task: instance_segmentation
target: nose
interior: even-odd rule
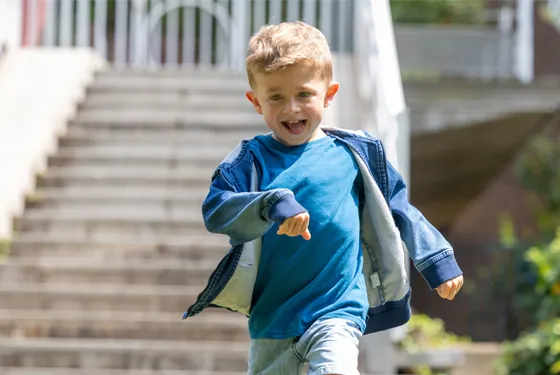
[[[284,112],[287,113],[298,113],[302,110],[301,109],[299,102],[295,99],[292,99],[287,102],[285,107],[284,108]]]

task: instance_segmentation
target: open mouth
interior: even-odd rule
[[[307,120],[303,119],[301,120],[283,121],[281,122],[282,124],[290,133],[295,134],[301,134],[305,129],[307,122]]]

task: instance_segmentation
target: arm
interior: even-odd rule
[[[452,247],[439,231],[425,218],[419,210],[409,203],[407,189],[400,173],[387,161],[387,166],[390,206],[393,217],[403,240],[407,247],[415,267],[422,275],[432,289],[436,288],[447,281],[463,274],[455,259]]]
[[[230,237],[233,246],[251,241],[265,234],[276,222],[281,223],[288,218],[306,211],[296,200],[292,192],[288,189],[276,189],[260,192],[237,192],[233,184],[229,183],[219,170],[214,176],[207,196],[202,206],[203,217],[206,228],[209,232],[224,234]]]

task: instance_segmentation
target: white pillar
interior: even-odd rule
[[[532,82],[534,77],[534,0],[517,0],[517,18],[516,43],[516,75],[521,82],[527,84]]]
[[[0,0],[0,45],[5,44],[10,48],[21,46],[22,30],[22,1],[18,0]]]
[[[360,54],[376,52],[376,56],[370,55],[364,63],[369,62],[371,69],[375,69],[373,82],[366,83],[375,87],[371,104],[375,106],[374,111],[374,134],[381,139],[385,147],[388,159],[403,176],[405,181],[409,186],[410,176],[410,133],[407,108],[405,104],[402,81],[395,40],[389,0],[364,0],[361,7],[356,11],[354,23],[359,21],[359,12],[367,11],[372,13],[370,18],[374,42],[374,47],[359,44],[361,35],[355,35],[355,43],[361,49],[354,54]],[[374,374],[397,374],[397,352],[394,343],[406,333],[406,326],[370,335],[364,336],[361,342],[361,351],[364,356],[365,371]]]

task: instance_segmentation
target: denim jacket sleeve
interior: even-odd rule
[[[202,206],[203,217],[206,229],[210,232],[224,234],[229,236],[231,245],[234,246],[251,241],[265,234],[276,223],[282,223],[285,219],[306,211],[295,199],[292,191],[288,189],[275,189],[267,191],[248,192],[239,190],[234,183],[229,182],[219,169],[214,175],[209,192]]]
[[[401,238],[407,247],[410,256],[416,269],[420,272],[430,287],[434,289],[446,281],[463,274],[455,259],[452,247],[439,231],[409,202],[407,189],[401,175],[387,159],[387,166],[390,208],[396,224],[401,234]]]

